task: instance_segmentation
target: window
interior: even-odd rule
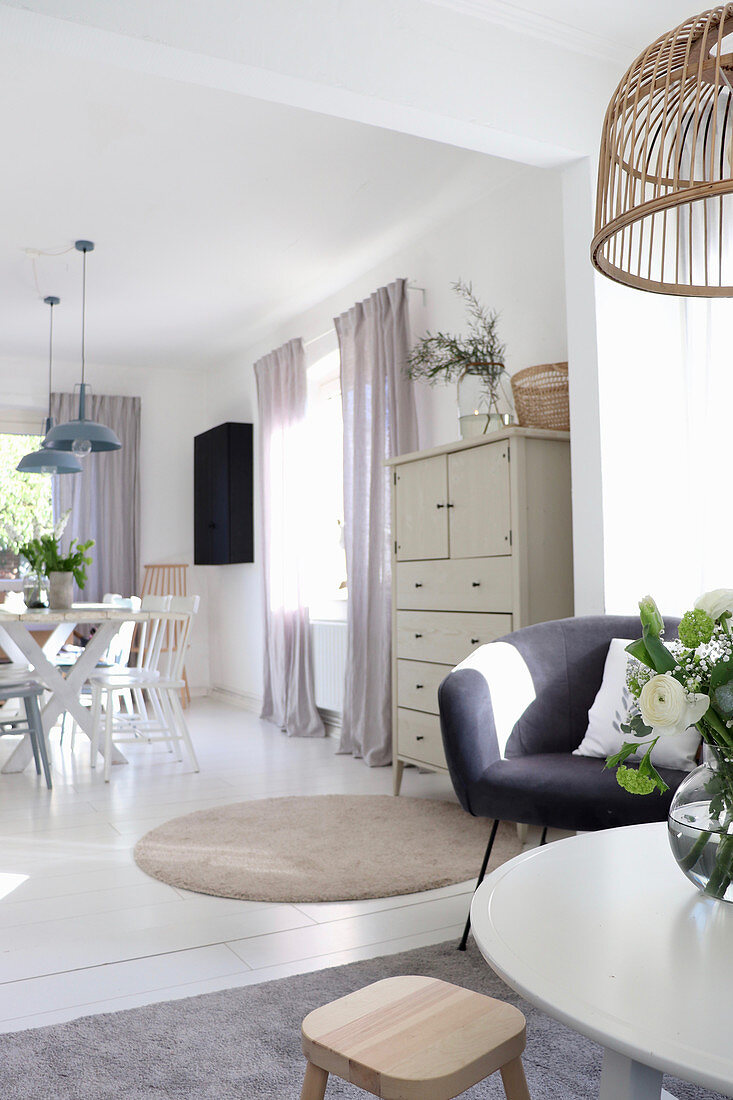
[[[305,425],[312,491],[309,498],[309,545],[307,551],[306,584],[311,617],[328,620],[345,618],[347,589],[344,537],[343,482],[343,433],[340,386],[340,359],[337,348],[315,360],[308,370],[308,406]]]
[[[4,582],[18,580],[22,564],[18,551],[19,546],[33,535],[38,527],[48,529],[52,526],[52,478],[33,474],[20,474],[16,469],[19,459],[28,452],[38,449],[42,437],[38,435],[7,433],[0,432],[0,581]],[[6,582],[1,587],[9,587]]]

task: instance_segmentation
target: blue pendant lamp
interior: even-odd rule
[[[82,339],[81,349],[82,371],[79,399],[79,417],[54,427],[47,434],[44,444],[65,452],[71,452],[80,458],[94,452],[120,450],[122,445],[115,433],[107,427],[86,418],[86,398],[89,388],[85,381],[85,316],[86,294],[86,254],[94,249],[94,243],[86,240],[77,240],[74,245],[83,255]]]
[[[22,457],[16,469],[23,473],[56,474],[81,472],[82,466],[75,454],[54,449],[46,444],[45,439],[39,450],[30,453]],[[50,308],[49,363],[49,411],[44,430],[47,438],[53,426],[53,420],[51,416],[53,325],[53,307],[61,302],[58,297],[48,296],[43,300]]]

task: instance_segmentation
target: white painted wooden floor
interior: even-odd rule
[[[391,793],[391,768],[371,769],[350,757],[336,755],[336,740],[288,740],[275,728],[244,711],[208,698],[193,701],[189,720],[201,767],[199,775],[174,762],[163,746],[124,746],[131,764],[114,768],[110,784],[90,769],[86,737],[78,737],[75,756],[52,733],[53,792],[48,792],[31,767],[22,774],[0,775],[0,1030],[17,1030],[86,1015],[251,983],[438,942],[460,936],[473,883],[398,898],[325,904],[277,905],[212,898],[176,889],[148,878],[132,861],[133,844],[145,831],[179,814],[234,801],[306,793]],[[404,795],[454,798],[448,778],[405,770]],[[8,737],[0,739],[0,767],[16,743]]]

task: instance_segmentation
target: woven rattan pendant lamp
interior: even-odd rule
[[[706,297],[733,297],[733,51],[733,6],[731,2],[690,18],[649,46],[632,65],[617,88],[606,113],[600,151],[595,233],[590,256],[596,268],[612,279],[629,286],[660,293]]]

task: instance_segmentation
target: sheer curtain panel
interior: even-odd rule
[[[340,750],[364,759],[369,766],[387,765],[391,760],[391,625],[390,478],[384,462],[389,458],[418,448],[417,425],[413,385],[403,372],[409,347],[409,323],[406,280],[399,279],[335,319],[340,349],[344,444],[344,506],[348,588],[347,674]]]
[[[262,718],[272,721],[290,736],[308,737],[325,736],[325,730],[316,706],[311,655],[309,615],[303,596],[303,542],[307,524],[308,495],[315,490],[308,482],[304,435],[307,388],[304,345],[298,338],[273,351],[255,363],[259,417],[265,610],[264,615],[264,681]]]
[[[87,417],[110,427],[122,442],[122,450],[92,453],[82,460],[82,473],[57,478],[54,488],[54,513],[56,520],[70,507],[72,512],[63,537],[65,547],[73,537],[83,542],[93,537],[92,564],[87,571],[88,579],[82,597],[87,602],[101,601],[104,592],[116,592],[129,596],[137,593],[139,580],[140,510],[139,458],[141,398],[93,394],[87,398]],[[58,424],[78,417],[78,394],[53,393],[51,399],[51,413]]]

